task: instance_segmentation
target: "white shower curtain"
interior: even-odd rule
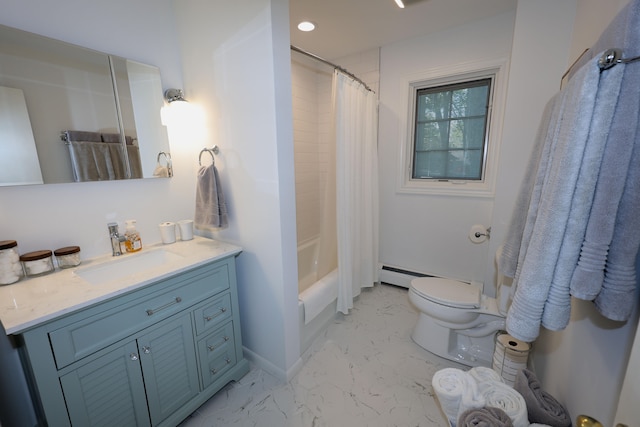
[[[335,70],[333,95],[335,120],[336,148],[337,212],[338,266],[339,276],[337,310],[345,314],[353,307],[353,298],[359,295],[362,287],[372,287],[378,280],[378,170],[377,147],[377,103],[375,94],[340,71]]]

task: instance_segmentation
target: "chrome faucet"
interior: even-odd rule
[[[125,237],[119,235],[118,227],[118,223],[108,223],[108,227],[112,250],[112,256],[118,256],[122,255],[120,243],[125,241]]]

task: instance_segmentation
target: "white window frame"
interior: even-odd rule
[[[484,197],[493,197],[495,192],[496,170],[502,129],[503,113],[506,91],[506,75],[507,62],[504,58],[497,60],[460,64],[456,66],[428,70],[424,72],[405,77],[403,85],[406,89],[404,103],[407,107],[407,113],[401,126],[399,166],[397,192],[403,193]],[[441,181],[433,179],[413,179],[412,175],[415,125],[415,106],[418,88],[439,86],[458,83],[483,78],[492,78],[492,91],[487,123],[488,128],[482,176],[483,180],[451,180]]]

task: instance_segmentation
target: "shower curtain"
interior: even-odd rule
[[[377,147],[377,101],[374,93],[338,70],[334,70],[333,95],[335,122],[336,148],[336,176],[337,194],[336,199],[338,254],[338,289],[337,310],[345,314],[353,307],[353,298],[360,294],[361,287],[372,287],[378,280],[378,170]]]

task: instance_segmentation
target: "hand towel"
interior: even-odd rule
[[[579,299],[593,300],[599,293],[603,283],[605,266],[615,227],[616,216],[623,193],[638,124],[640,89],[640,68],[632,64],[614,66],[624,68],[618,104],[609,135],[599,177],[590,218],[577,267],[574,272],[571,283],[571,294]],[[635,1],[629,3],[616,17],[603,35],[609,43],[609,47],[622,47],[626,58],[640,54],[640,32],[636,29],[640,28],[640,2]]]
[[[640,245],[640,144],[636,143],[634,147],[626,183],[616,219],[612,242],[607,260],[602,288],[595,300],[596,309],[604,316],[611,320],[620,321],[628,320],[636,303],[635,291],[637,286],[636,269],[636,260]]]
[[[541,386],[534,374],[526,369],[522,369],[516,376],[514,385],[514,389],[520,393],[526,403],[529,421],[533,423],[542,423],[554,427],[570,427],[572,423],[569,415],[562,405],[552,396],[548,393],[542,390]]]
[[[534,212],[530,207],[523,235],[523,243],[527,247],[521,248],[515,278],[516,290],[507,318],[507,331],[513,336],[526,342],[533,342],[538,336],[543,314],[561,245],[564,237],[572,200],[588,135],[599,85],[600,71],[595,60],[581,68],[561,92],[561,107],[559,113],[551,119],[551,126],[556,127],[554,132],[557,136],[549,141],[552,145],[549,163],[538,175],[542,180],[539,202]]]
[[[463,412],[459,417],[457,425],[460,427],[514,427],[511,419],[502,409],[494,407],[484,407],[486,408],[472,409]]]
[[[522,395],[513,388],[501,382],[491,381],[491,386],[485,388],[482,394],[485,400],[486,407],[496,407],[501,409],[511,418],[514,427],[527,427],[530,425],[527,410],[527,405]]]
[[[571,309],[570,294],[570,282],[578,261],[588,222],[595,191],[597,179],[599,173],[605,147],[620,90],[624,67],[615,67],[602,72],[595,102],[595,112],[590,125],[588,137],[579,169],[579,174],[573,192],[569,214],[565,231],[552,280],[542,316],[542,325],[547,329],[557,331],[565,328],[569,322]]]
[[[223,228],[228,226],[227,209],[217,170],[214,163],[207,166],[203,166],[199,169],[197,177],[196,202],[195,215],[194,223],[196,227],[203,228]]]

